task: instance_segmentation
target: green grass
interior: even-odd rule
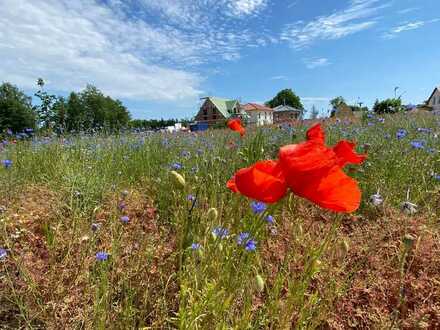
[[[375,119],[359,123],[329,123],[325,125],[328,146],[344,138],[356,140],[360,152],[368,145],[368,160],[361,166],[355,166],[345,170],[359,181],[363,192],[362,204],[356,215],[337,215],[321,209],[291,194],[259,215],[253,214],[249,199],[230,193],[224,185],[236,170],[259,160],[276,158],[279,146],[304,140],[305,127],[299,126],[293,130],[274,128],[249,129],[244,139],[227,130],[214,130],[199,134],[125,134],[117,136],[77,136],[40,138],[7,145],[0,153],[0,159],[12,159],[11,169],[0,169],[0,204],[7,209],[0,214],[0,246],[7,249],[8,255],[0,261],[0,324],[6,328],[52,328],[123,329],[302,329],[350,327],[391,328],[437,326],[440,319],[440,292],[435,289],[428,300],[418,299],[440,274],[432,264],[439,254],[439,182],[432,174],[440,174],[439,118],[430,115],[396,116],[385,117],[384,124]],[[235,241],[240,232],[248,232],[257,243],[256,251],[247,251]],[[408,200],[418,205],[417,215],[408,216],[401,212],[401,204]],[[185,186],[180,185],[170,173],[176,161],[183,167],[175,170],[185,178]],[[377,208],[369,203],[369,196],[379,191],[385,203]],[[229,235],[223,239],[211,234],[216,227],[228,228]],[[415,274],[424,275],[417,290],[408,285]],[[426,140],[426,149],[412,149],[410,141]],[[109,253],[109,260],[100,262],[94,257],[99,250]],[[402,239],[408,234],[415,235],[416,244],[408,246]],[[406,137],[397,140],[396,133],[401,127],[409,131]],[[271,226],[265,219],[268,214],[274,216],[275,224]],[[128,225],[119,221],[122,214],[130,217]],[[419,127],[432,129],[430,133],[417,132]],[[197,251],[190,248],[193,243],[201,244]],[[91,230],[94,223],[100,224],[98,231]],[[421,272],[413,267],[426,265]],[[375,295],[363,301],[372,291]]]

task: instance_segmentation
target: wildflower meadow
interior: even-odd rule
[[[18,136],[5,135],[0,147],[0,329],[408,329],[440,329],[440,117],[430,114],[371,115],[356,121],[332,120],[276,126],[244,127],[236,122],[223,129],[172,133],[129,131],[117,134],[34,135],[31,131]]]

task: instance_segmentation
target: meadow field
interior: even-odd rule
[[[15,137],[5,137],[0,150],[0,329],[395,329],[440,329],[440,117],[429,114],[370,116],[356,123],[341,121],[323,122],[327,145],[332,146],[342,139],[357,141],[357,151],[368,154],[363,165],[347,166],[345,172],[358,181],[362,191],[361,207],[353,214],[333,213],[291,193],[276,204],[261,204],[227,190],[226,183],[236,171],[259,160],[276,158],[281,146],[304,141],[309,123],[291,127],[248,128],[244,137],[226,128],[197,133],[125,133],[118,135],[37,136],[14,141]]]

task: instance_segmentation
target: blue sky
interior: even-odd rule
[[[12,82],[29,93],[35,92],[35,80],[42,76],[47,82],[47,90],[61,95],[80,90],[88,83],[92,83],[110,96],[121,99],[135,118],[190,118],[197,112],[201,97],[208,95],[230,98],[238,98],[244,102],[264,102],[273,97],[282,88],[292,88],[302,99],[307,110],[313,105],[324,113],[328,110],[328,103],[331,98],[340,95],[350,102],[360,102],[371,106],[375,99],[391,98],[397,85],[405,103],[420,103],[427,99],[435,86],[440,85],[440,8],[436,0],[140,0],[1,0],[0,5],[0,75],[2,81]]]

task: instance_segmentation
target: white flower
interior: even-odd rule
[[[382,204],[383,203],[383,199],[381,195],[378,193],[374,194],[370,196],[370,201],[374,206],[378,206]]]
[[[402,204],[402,211],[409,215],[412,215],[416,213],[417,211],[417,205],[408,201],[407,201],[403,203]]]

